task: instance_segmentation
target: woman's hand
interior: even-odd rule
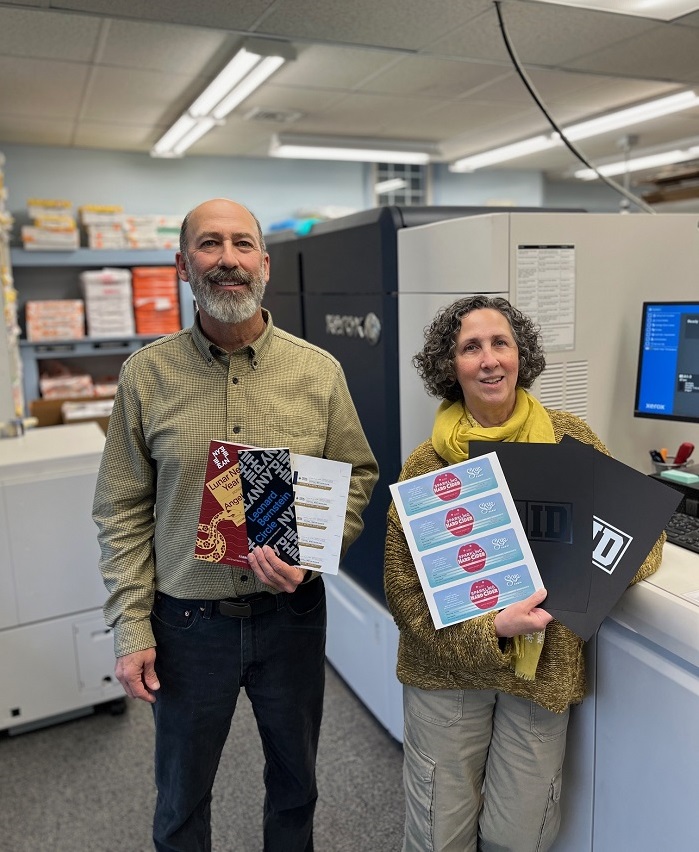
[[[527,598],[511,605],[498,612],[494,620],[496,635],[500,638],[506,638],[535,632],[543,630],[553,617],[538,605],[547,597],[547,591],[542,588]]]

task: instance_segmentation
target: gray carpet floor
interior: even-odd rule
[[[124,714],[113,716],[103,710],[85,717],[22,734],[0,738],[0,851],[5,852],[149,852],[154,792],[152,763],[153,727],[150,706],[128,700]],[[315,822],[315,852],[398,852],[401,846],[404,809],[401,774],[402,748],[377,722],[329,665],[318,764],[319,799]],[[242,693],[217,777],[212,807],[213,845],[215,852],[260,852],[263,796],[262,753],[249,703]]]

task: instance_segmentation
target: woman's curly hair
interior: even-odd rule
[[[461,319],[474,310],[485,309],[495,309],[508,319],[519,353],[519,368],[517,385],[525,389],[529,388],[545,368],[545,359],[539,329],[531,320],[504,298],[476,295],[459,299],[439,312],[430,326],[425,329],[425,343],[423,349],[413,357],[413,363],[430,395],[453,402],[463,398],[462,390],[457,380],[454,365],[456,340],[461,327]]]

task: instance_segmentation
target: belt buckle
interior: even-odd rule
[[[244,618],[249,618],[252,614],[252,605],[248,602],[238,602],[227,600],[221,600],[219,603],[219,613],[227,617]]]

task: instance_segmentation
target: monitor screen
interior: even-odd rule
[[[699,302],[645,302],[643,308],[634,414],[639,417],[648,417],[695,422],[699,422]]]

